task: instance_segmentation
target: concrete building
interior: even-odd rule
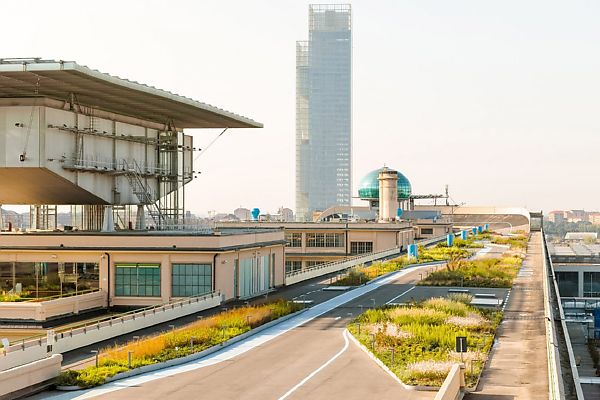
[[[144,306],[168,303],[175,299],[220,291],[226,300],[252,297],[283,285],[284,245],[284,234],[279,230],[256,230],[250,231],[225,229],[210,235],[181,232],[122,232],[109,234],[95,232],[79,233],[59,232],[17,233],[0,235],[0,286],[4,291],[17,288],[21,291],[38,289],[40,297],[55,295],[58,287],[65,292],[78,284],[80,289],[98,289],[108,294],[108,306]]]
[[[193,137],[184,133],[184,128],[259,128],[260,123],[213,106],[138,83],[119,78],[70,62],[35,59],[0,59],[0,204],[32,204],[32,231],[28,233],[3,232],[0,236],[0,284],[3,290],[13,293],[35,292],[35,297],[64,294],[88,289],[103,292],[107,306],[143,306],[167,303],[177,298],[195,296],[219,290],[226,299],[253,297],[283,284],[285,235],[281,231],[221,229],[215,230],[208,226],[186,226],[185,185],[193,179]],[[54,225],[49,222],[56,214],[56,204],[78,207],[72,221],[79,231],[48,232]],[[144,225],[147,220],[152,221],[151,230]]]
[[[417,211],[413,210],[415,198],[431,198],[439,196],[413,196],[410,181],[400,172],[387,167],[383,167],[372,171],[365,175],[361,181],[358,190],[359,199],[368,202],[368,206],[334,206],[316,214],[313,222],[365,222],[394,223],[394,221],[409,221],[414,230],[414,239],[427,239],[444,235],[452,232],[452,217],[442,215],[440,210],[425,210]]]
[[[548,243],[548,250],[551,257],[556,277],[561,298],[595,298],[600,301],[600,245],[594,244],[590,245],[579,242],[555,244]]]
[[[323,210],[334,205],[351,205],[352,159],[352,55],[351,6],[339,4],[325,5],[309,5],[309,40],[296,43],[296,217],[298,221],[310,221],[314,211]]]
[[[548,216],[548,220],[554,223],[558,223],[565,222],[566,220],[566,214],[564,211],[554,210],[556,211],[551,211]]]
[[[290,208],[280,207],[278,211],[278,214],[282,222],[293,222],[295,218],[294,212]]]
[[[386,250],[396,247],[407,248],[408,244],[413,243],[415,232],[410,222],[381,223],[362,223],[358,222],[350,223],[330,222],[312,223],[292,222],[288,223],[272,222],[253,222],[237,223],[220,223],[217,228],[258,229],[280,229],[284,231],[286,240],[285,255],[286,272],[292,272],[308,268],[318,264],[339,260],[349,256]]]
[[[251,211],[246,208],[240,207],[234,210],[234,215],[241,221],[247,221],[251,219]]]

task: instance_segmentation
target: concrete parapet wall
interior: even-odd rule
[[[11,394],[31,387],[54,378],[60,373],[61,369],[62,355],[56,354],[51,356],[0,372],[0,399],[7,399],[12,398]]]
[[[290,285],[317,277],[331,273],[341,271],[364,263],[373,261],[390,256],[400,254],[400,250],[399,246],[394,248],[379,252],[367,254],[363,256],[354,257],[349,259],[318,265],[312,268],[287,275],[285,279],[285,284]]]
[[[92,322],[72,329],[56,332],[53,339],[49,344],[46,337],[10,345],[4,355],[0,355],[0,371],[2,371],[42,359],[53,353],[63,353],[155,325],[218,306],[222,301],[222,296],[218,292],[200,298],[190,299],[175,303],[169,304],[138,312],[125,314],[119,317]],[[52,345],[51,349],[47,348],[48,344]]]
[[[434,400],[455,400],[462,399],[463,395],[463,390],[465,386],[464,369],[458,364],[454,364],[444,382],[436,395]]]
[[[36,302],[31,301],[27,302],[0,302],[0,319],[17,320],[32,320],[42,322],[55,317],[73,314],[77,314],[82,311],[99,308],[105,308],[107,305],[107,295],[104,290],[80,295],[44,301]]]

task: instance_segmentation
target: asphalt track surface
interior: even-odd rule
[[[272,297],[299,298],[314,301],[313,307],[295,317],[203,359],[187,364],[110,383],[94,389],[68,393],[47,391],[32,397],[36,399],[50,398],[57,400],[97,398],[102,399],[255,399],[259,400],[310,399],[433,399],[436,393],[407,390],[370,359],[366,353],[345,336],[345,327],[350,320],[367,308],[410,300],[410,295],[418,281],[431,270],[430,265],[405,269],[380,280],[347,292],[324,291],[330,278],[316,280],[284,290]],[[495,250],[480,253],[480,257],[491,256]]]
[[[230,350],[230,354],[218,354],[209,362],[196,362],[177,367],[116,382],[86,391],[69,393],[43,392],[33,398],[72,399],[96,398],[101,399],[265,399],[363,399],[367,398],[388,399],[433,399],[435,392],[420,392],[407,390],[372,361],[365,352],[346,338],[344,332],[347,323],[364,309],[396,301],[420,279],[420,275],[427,267],[418,267],[400,271],[382,281],[363,286],[348,292],[332,292],[320,290],[320,284],[312,283],[303,286],[297,294],[307,300],[314,300],[317,304],[299,316],[298,326],[292,319],[277,325],[274,333],[258,334],[247,339],[246,347],[233,345],[223,350]],[[299,323],[309,318],[307,322]]]

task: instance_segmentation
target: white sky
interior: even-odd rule
[[[600,119],[597,112],[600,93],[600,2],[579,0],[563,1],[362,0],[353,2],[354,75],[353,80],[354,192],[362,175],[385,164],[403,172],[411,180],[415,194],[441,192],[448,183],[453,200],[470,204],[527,206],[531,209],[598,208],[600,186],[597,182]],[[32,57],[71,60],[99,70],[181,94],[264,122],[265,129],[231,130],[200,158],[195,168],[203,173],[187,189],[188,209],[203,214],[208,210],[231,211],[240,205],[274,212],[281,205],[294,208],[295,172],[295,41],[308,38],[308,2],[287,0],[191,1],[27,1],[0,3],[3,33],[0,43],[0,57]],[[205,147],[219,131],[194,131],[195,147]]]

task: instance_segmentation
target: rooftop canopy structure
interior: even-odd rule
[[[247,118],[205,103],[150,86],[97,71],[70,61],[43,60],[39,58],[23,59],[15,59],[1,58],[0,63],[0,98],[46,97],[67,102],[71,101],[73,94],[78,104],[90,106],[103,110],[162,124],[172,123],[176,128],[261,128],[262,124]]]
[[[231,112],[156,88],[103,73],[73,62],[45,60],[39,58],[21,59],[0,59],[0,204],[22,204],[37,205],[31,212],[46,214],[50,205],[85,206],[80,214],[86,230],[98,230],[108,219],[106,211],[114,207],[138,206],[136,225],[145,228],[145,208],[157,229],[179,228],[185,218],[184,186],[194,178],[194,150],[192,137],[183,133],[184,128],[261,128],[262,124]],[[114,215],[114,220],[124,226],[132,224],[132,218]],[[48,224],[32,221],[30,225],[48,230]]]

